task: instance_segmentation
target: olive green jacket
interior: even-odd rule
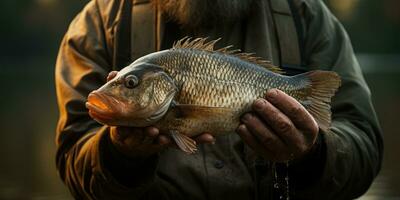
[[[60,115],[57,130],[57,166],[60,176],[75,197],[79,199],[265,199],[272,199],[275,173],[271,170],[272,163],[261,159],[250,159],[252,152],[235,134],[217,138],[216,145],[200,145],[200,151],[193,155],[187,155],[178,150],[170,148],[150,158],[143,160],[126,158],[118,153],[110,143],[109,128],[97,123],[89,117],[85,104],[88,93],[104,84],[108,72],[122,66],[115,66],[118,59],[116,48],[118,40],[116,28],[120,22],[121,0],[92,0],[72,22],[61,45],[56,66],[56,85]],[[353,51],[349,38],[341,25],[320,0],[297,0],[297,6],[304,29],[304,48],[302,52],[305,64],[304,71],[315,69],[331,70],[336,72],[342,77],[342,85],[332,102],[333,121],[331,132],[320,134],[317,150],[302,161],[289,167],[290,196],[294,199],[349,199],[358,197],[366,191],[379,171],[381,164],[383,147],[381,133],[371,101],[371,95]],[[263,3],[254,7],[250,15],[240,22],[234,24],[192,32],[181,30],[172,22],[166,22],[159,48],[168,48],[173,41],[185,35],[198,36],[222,37],[221,46],[232,44],[249,52],[254,52],[279,66],[285,49],[278,50],[278,37],[283,35],[271,29],[271,13],[265,12],[266,1],[259,1]]]

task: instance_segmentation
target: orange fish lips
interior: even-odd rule
[[[115,120],[115,116],[116,118],[119,112],[120,114],[120,102],[112,96],[95,91],[94,91],[89,94],[88,99],[86,103],[86,107],[88,108],[90,116],[98,121],[103,123],[108,122]]]

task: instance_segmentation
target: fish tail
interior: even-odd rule
[[[309,93],[306,99],[307,103],[303,103],[306,108],[315,119],[319,125],[320,129],[325,132],[329,130],[331,123],[331,100],[335,93],[341,85],[341,80],[338,74],[331,71],[327,71],[315,70],[303,74],[297,75],[309,80],[308,89]]]

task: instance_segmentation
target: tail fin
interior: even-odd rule
[[[330,102],[331,104],[331,99],[340,86],[341,80],[338,74],[334,72],[328,71],[323,71],[317,70],[315,71],[311,71],[304,74],[310,82],[310,95],[307,99],[308,102],[306,108],[315,119],[319,125],[320,129],[324,131],[328,131],[330,127],[331,123],[331,109]]]

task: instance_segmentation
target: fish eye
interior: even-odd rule
[[[124,81],[125,87],[126,87],[130,89],[132,89],[137,86],[139,81],[138,82],[138,78],[134,75],[129,75],[125,77],[125,83]]]

